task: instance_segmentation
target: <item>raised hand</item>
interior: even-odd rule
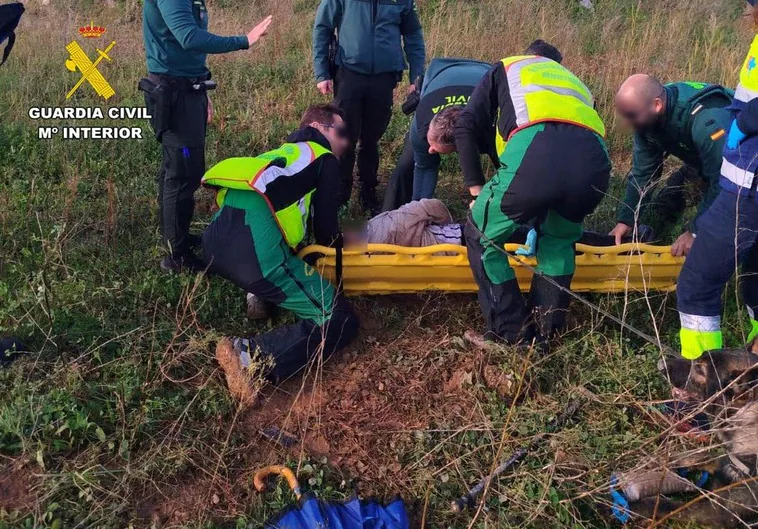
[[[249,32],[247,36],[249,46],[252,47],[253,43],[254,44],[264,36],[265,36],[271,23],[273,19],[272,15],[269,15]]]

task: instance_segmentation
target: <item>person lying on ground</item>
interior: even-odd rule
[[[485,338],[512,344],[537,344],[540,350],[565,327],[566,315],[571,297],[569,289],[575,269],[574,245],[582,235],[582,223],[603,199],[609,183],[611,164],[604,140],[605,126],[594,108],[594,98],[584,83],[560,63],[562,56],[556,48],[545,44],[539,54],[529,51],[527,55],[507,57],[493,67],[476,88],[456,124],[454,135],[466,184],[475,200],[464,233],[468,250],[468,260],[479,289],[479,299],[486,325]],[[526,226],[538,218],[537,271],[531,284],[530,307],[526,305],[508,258],[502,247],[521,226]],[[486,185],[481,166],[477,138],[490,129],[492,123],[497,123],[496,147],[500,157],[500,168]]]
[[[342,245],[338,219],[339,158],[348,146],[346,127],[341,110],[331,105],[316,105],[305,111],[298,130],[291,134],[284,146],[252,158],[233,158],[220,162],[204,175],[203,184],[218,189],[217,200],[221,208],[203,234],[203,244],[212,272],[227,279],[243,290],[294,313],[301,321],[256,336],[222,339],[217,346],[216,357],[224,372],[231,392],[243,403],[251,403],[255,396],[252,380],[262,377],[274,382],[289,378],[313,360],[324,359],[347,345],[358,335],[359,321],[350,305],[329,282],[296,255],[294,250],[304,239],[311,210],[313,234],[317,243],[327,246]]]
[[[475,60],[458,58],[435,58],[430,63],[422,81],[414,116],[411,121],[410,129],[405,138],[403,151],[390,180],[384,197],[383,212],[395,210],[412,200],[428,199],[434,196],[442,153],[446,154],[455,150],[451,138],[440,140],[437,133],[430,128],[432,123],[438,115],[437,123],[449,119],[466,104],[474,88],[492,66],[492,64]],[[497,158],[495,152],[493,127],[492,133],[483,135],[480,139],[480,150],[489,154],[496,164]],[[436,130],[448,128],[437,126]]]
[[[632,167],[627,179],[626,193],[617,213],[618,223],[610,233],[619,243],[623,237],[632,233],[639,218],[647,218],[659,235],[680,220],[686,208],[686,183],[703,184],[706,189],[701,198],[697,214],[684,233],[679,236],[672,246],[672,254],[676,256],[687,255],[694,241],[698,220],[718,194],[723,148],[731,118],[729,108],[734,92],[719,85],[688,82],[677,82],[664,85],[650,75],[638,74],[628,78],[619,89],[615,102],[617,114],[635,131]],[[666,179],[662,178],[664,159],[670,154],[684,162],[682,166]],[[661,183],[663,187],[653,196],[653,186]]]
[[[369,220],[362,229],[345,230],[345,247],[360,247],[367,244],[388,244],[406,247],[424,247],[442,244],[466,245],[463,235],[465,222],[455,222],[449,210],[440,199],[422,199],[408,203],[396,210],[382,213]],[[529,226],[539,223],[533,222],[526,226],[519,226],[505,243],[528,245],[525,251],[516,253],[528,256],[536,254],[536,231]],[[595,246],[613,246],[616,242],[614,236],[588,231],[584,231],[577,243]],[[643,224],[640,228],[636,242],[649,243],[653,238],[652,230]],[[631,234],[625,237],[625,242],[633,242]]]

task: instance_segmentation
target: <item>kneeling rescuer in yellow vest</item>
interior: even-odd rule
[[[591,92],[574,74],[560,64],[562,57],[558,50],[541,41],[539,49],[526,55],[507,58],[496,64],[477,86],[456,124],[455,139],[467,185],[476,198],[465,230],[470,265],[480,289],[479,300],[486,322],[485,338],[513,343],[543,343],[563,328],[570,296],[541,275],[568,289],[575,269],[574,245],[581,235],[583,219],[595,210],[607,190],[611,166],[604,142],[604,125],[596,112]],[[539,265],[531,286],[530,307],[526,305],[502,247],[518,227],[534,223],[538,234],[536,254]],[[481,165],[473,163],[478,156],[476,136],[493,124],[497,125],[496,145],[501,166],[491,180],[482,187]]]
[[[214,273],[226,278],[245,291],[293,312],[301,321],[253,337],[222,340],[217,347],[217,358],[226,375],[230,390],[243,401],[252,397],[252,391],[247,381],[251,373],[257,370],[271,381],[278,381],[291,376],[313,359],[325,358],[355,339],[360,324],[348,302],[336,292],[335,288],[314,269],[295,255],[295,248],[304,241],[310,220],[317,244],[329,246],[342,243],[338,220],[339,157],[348,146],[347,130],[340,110],[330,105],[318,105],[306,110],[299,129],[278,149],[250,158],[233,158],[222,161],[208,171],[203,178],[204,185],[218,189],[217,201],[221,207],[203,235],[204,253]]]

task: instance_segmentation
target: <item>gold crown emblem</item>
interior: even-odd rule
[[[92,22],[88,25],[79,28],[79,33],[85,38],[99,38],[106,32],[106,28],[101,26],[96,26]]]

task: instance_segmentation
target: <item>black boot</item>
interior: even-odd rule
[[[546,351],[548,342],[566,328],[566,318],[571,297],[567,292],[562,290],[539,274],[534,274],[532,281],[530,291],[529,309],[534,319],[535,324],[534,328],[535,332],[534,339],[536,344],[542,349]],[[550,279],[565,289],[570,289],[572,275],[565,276],[550,277]]]
[[[487,292],[480,290],[479,297],[480,304],[485,319],[487,330],[484,334],[484,338],[491,341],[502,342],[513,345],[529,341],[531,333],[528,322],[528,315],[521,291],[516,278],[499,285],[493,284]]]
[[[193,249],[198,248],[202,246],[202,236],[198,234],[192,234],[192,233],[187,236],[187,243],[189,247]]]
[[[267,301],[251,293],[248,293],[246,298],[247,304],[247,318],[254,321],[268,319],[272,316],[273,312],[276,307],[273,303]]]
[[[187,251],[180,255],[172,255],[164,257],[160,264],[161,269],[166,272],[173,273],[189,272],[192,273],[204,273],[207,267],[206,263],[191,251]]]

